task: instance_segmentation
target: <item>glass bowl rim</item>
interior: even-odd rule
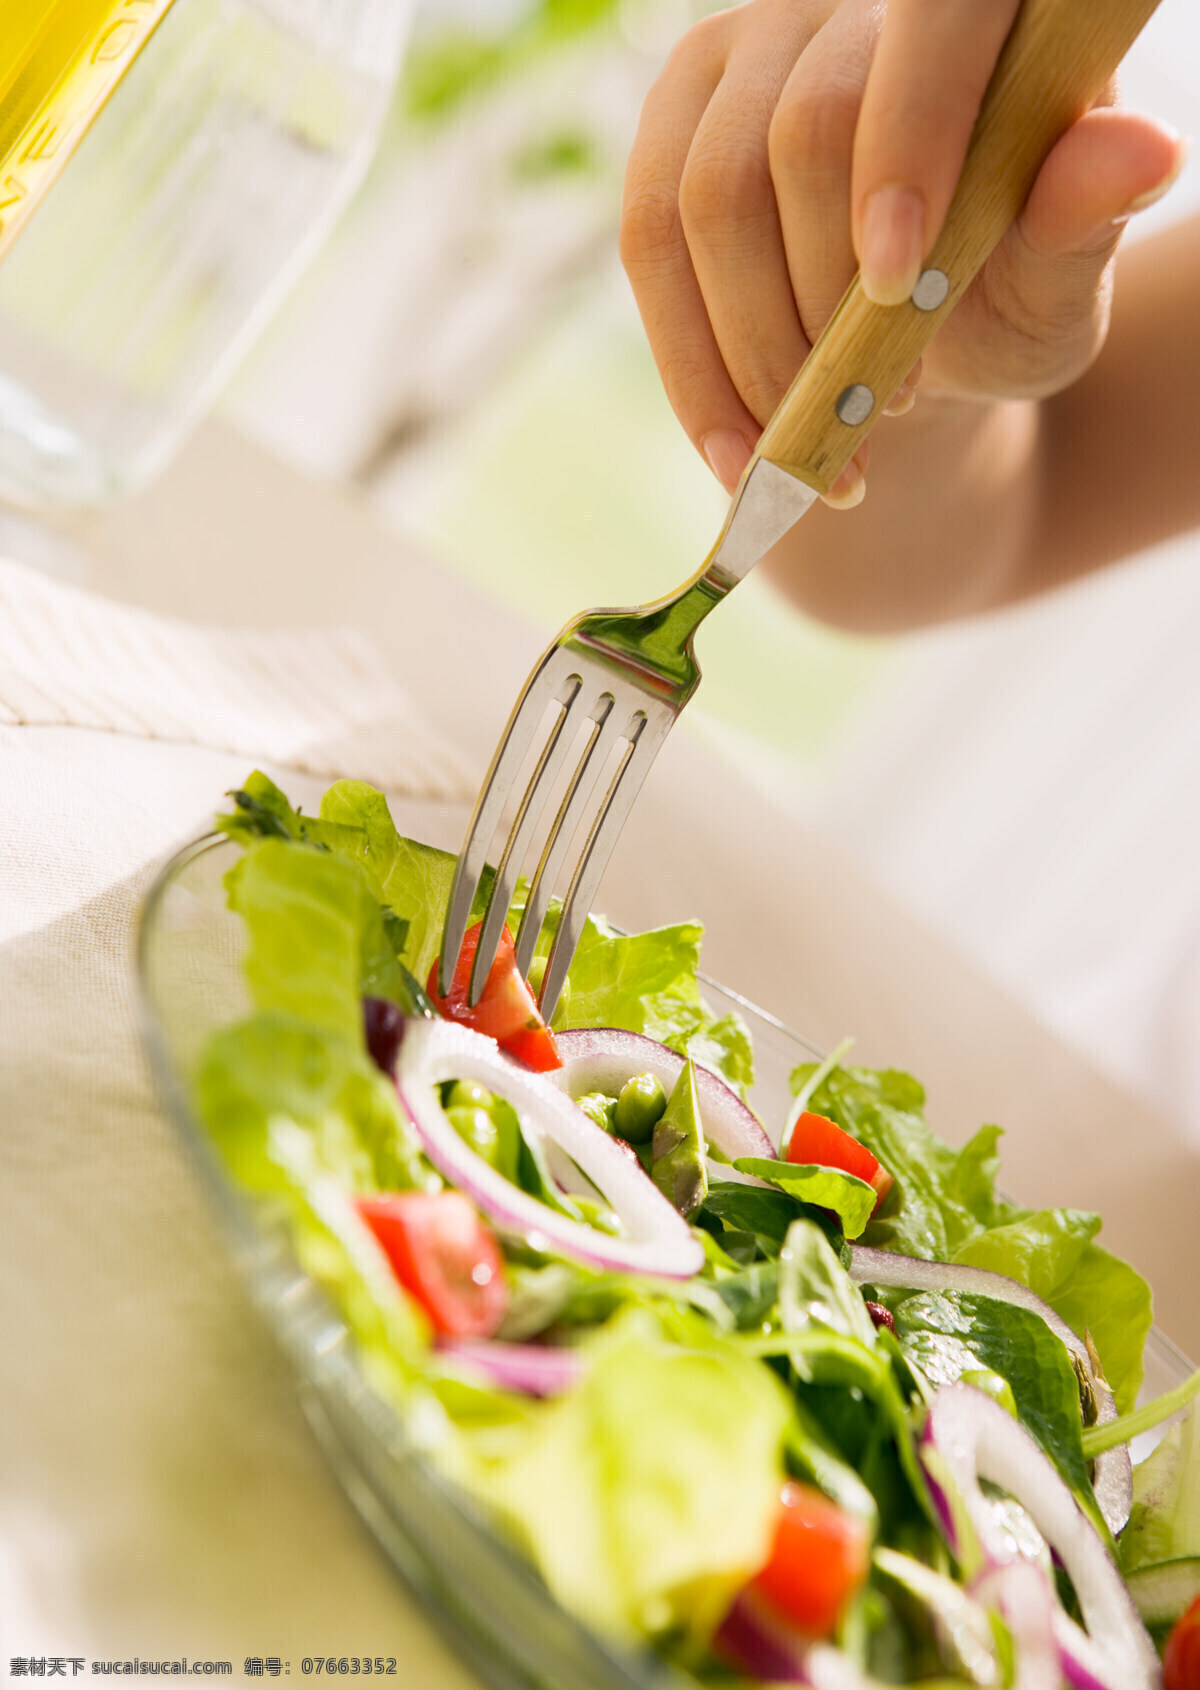
[[[264,1230],[249,1194],[243,1194],[228,1175],[191,1107],[154,1000],[149,952],[165,898],[192,864],[214,850],[238,850],[238,841],[214,829],[186,843],[160,864],[140,906],[135,943],[139,1027],[159,1095],[199,1174],[228,1241],[233,1241],[236,1265],[247,1294],[296,1371],[302,1405],[324,1452],[347,1489],[346,1476],[328,1435],[331,1429],[322,1412],[314,1416],[311,1394],[336,1390],[392,1460],[416,1466],[424,1482],[470,1533],[478,1534],[487,1553],[501,1558],[506,1574],[520,1581],[534,1601],[547,1604],[566,1624],[579,1643],[613,1671],[612,1690],[683,1690],[697,1683],[651,1651],[620,1651],[560,1606],[530,1561],[504,1539],[472,1496],[439,1471],[407,1429],[400,1411],[373,1388],[357,1362],[353,1337],[330,1297],[290,1252],[286,1267],[293,1280],[307,1286],[311,1315],[326,1325],[317,1367],[310,1347],[268,1312],[268,1299],[242,1263],[263,1246]],[[773,1014],[700,971],[700,983],[820,1062],[826,1053]],[[1194,1371],[1184,1352],[1155,1324],[1147,1338],[1147,1351],[1181,1378]],[[422,1617],[431,1618],[460,1649],[463,1639],[442,1613],[422,1609]],[[351,1489],[351,1500],[378,1540],[380,1531]]]

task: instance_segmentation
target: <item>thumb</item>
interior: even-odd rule
[[[1187,143],[1180,135],[1156,120],[1113,107],[1095,107],[1062,137],[1044,163],[1022,213],[988,267],[988,290],[993,310],[1049,353],[1057,349],[1062,360],[1055,385],[1066,375],[1080,373],[1101,344],[1107,322],[1108,298],[1104,275],[1129,218],[1161,197],[1177,178],[1187,158]]]
[[[1092,110],[1061,138],[1044,163],[1017,226],[1023,241],[1033,254],[1049,258],[1080,259],[1102,266],[1113,253],[1123,227],[1132,215],[1154,203],[1166,193],[1181,172],[1187,156],[1187,141],[1158,120],[1106,105]]]

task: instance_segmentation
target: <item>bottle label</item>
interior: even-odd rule
[[[16,57],[0,67],[0,259],[80,143],[90,124],[174,0],[48,0],[25,0],[25,36],[21,40],[20,13],[13,27],[17,45]]]

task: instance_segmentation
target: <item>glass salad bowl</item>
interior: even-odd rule
[[[349,1498],[393,1565],[451,1645],[483,1682],[500,1690],[536,1690],[568,1685],[574,1690],[685,1690],[695,1682],[651,1653],[623,1654],[604,1643],[557,1604],[531,1565],[495,1533],[474,1501],[436,1471],[399,1413],[373,1390],[358,1362],[353,1340],[329,1297],[299,1266],[283,1217],[232,1182],[191,1105],[195,1068],[211,1036],[246,1014],[250,1006],[241,968],[243,925],[227,906],[223,877],[239,856],[238,845],[213,834],[186,848],[167,864],[149,894],[140,927],[138,961],[144,1034],[161,1096],[210,1195],[246,1289],[293,1368],[303,1410]],[[822,1053],[746,1000],[703,977],[704,995],[716,1013],[738,1012],[751,1030],[758,1077],[748,1099],[763,1121],[783,1121],[791,1102],[789,1076],[796,1065]],[[1191,1370],[1184,1356],[1156,1329],[1147,1343],[1144,1395],[1157,1396],[1186,1380]]]

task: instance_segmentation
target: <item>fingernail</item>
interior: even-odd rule
[[[916,388],[901,386],[891,400],[883,409],[883,416],[894,418],[905,415],[914,408],[916,399]]]
[[[890,306],[901,304],[911,295],[924,255],[925,229],[925,203],[922,195],[913,188],[900,185],[890,185],[875,190],[867,199],[862,211],[860,241],[860,270],[863,290],[873,303]]]
[[[702,440],[702,450],[714,474],[729,493],[733,493],[752,454],[752,447],[738,430],[720,429],[709,433]]]
[[[1148,208],[1163,198],[1179,177],[1188,159],[1190,148],[1190,138],[1180,136],[1174,165],[1159,183],[1130,202],[1121,220]]]
[[[911,410],[915,404],[917,389],[922,371],[922,362],[919,358],[883,410],[885,416],[897,417],[905,414]]]
[[[823,497],[825,503],[830,507],[841,510],[853,508],[863,501],[866,491],[865,476],[857,463],[852,459]]]

